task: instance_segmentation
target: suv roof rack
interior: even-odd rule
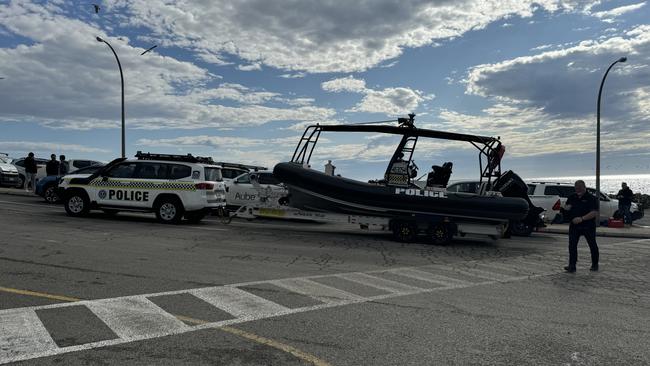
[[[268,168],[260,166],[249,165],[236,163],[222,162],[217,162],[215,163],[225,168],[239,168],[251,171],[268,170]]]
[[[192,156],[192,154],[182,155],[166,154],[148,153],[150,152],[145,153],[138,151],[135,156],[139,160],[153,160],[174,161],[196,163],[211,164],[215,164],[211,157]]]

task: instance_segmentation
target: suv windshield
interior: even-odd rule
[[[205,168],[205,180],[208,181],[222,181],[222,175],[221,170],[220,168],[206,167]]]
[[[0,155],[0,163],[5,163],[9,164],[11,160],[7,157]]]

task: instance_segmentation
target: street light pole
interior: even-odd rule
[[[602,92],[607,75],[614,65],[620,62],[623,63],[627,61],[627,57],[621,57],[610,65],[606,71],[601,82],[599,91],[598,95],[597,106],[597,122],[596,161],[596,192],[597,196],[598,210],[600,210],[600,120],[601,100]]]
[[[106,44],[110,48],[114,55],[116,59],[119,68],[121,80],[121,157],[124,158],[125,156],[125,112],[124,89],[124,80],[123,73],[120,61],[117,54],[113,48],[108,42],[97,36],[96,39],[98,42],[102,42]]]

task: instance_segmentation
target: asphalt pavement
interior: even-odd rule
[[[457,240],[446,246],[395,243],[385,233],[364,231],[355,227],[279,221],[234,221],[227,225],[212,217],[198,225],[161,225],[149,214],[122,214],[112,218],[97,212],[84,219],[67,217],[61,206],[44,204],[40,198],[0,195],[0,363],[85,365],[89,364],[224,365],[489,365],[518,364],[563,365],[650,365],[650,290],[649,277],[650,240],[601,237],[601,272],[589,272],[589,250],[583,241],[579,247],[578,273],[565,274],[567,236],[539,232],[528,238]]]

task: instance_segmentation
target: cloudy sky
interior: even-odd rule
[[[515,0],[356,0],[244,0],[238,1],[100,0],[98,14],[89,2],[57,0],[47,1],[0,1],[0,150],[18,158],[31,150],[42,156],[61,152],[71,157],[110,160],[120,154],[120,79],[114,56],[106,45],[96,41],[97,35],[107,40],[117,51],[125,71],[127,155],[140,151],[208,155],[220,160],[268,165],[289,159],[304,127],[313,123],[355,123],[390,119],[415,112],[417,127],[501,137],[507,148],[504,166],[528,177],[594,174],[595,112],[598,85],[607,66],[623,55],[629,62],[616,65],[606,82],[602,116],[603,174],[648,173],[650,167],[650,6],[645,1]],[[361,178],[380,177],[397,140],[382,135],[324,134],[312,165],[332,159],[342,175]],[[473,147],[429,140],[421,144],[415,159],[423,174],[430,165],[453,160],[456,178],[472,178],[478,176],[477,153]],[[156,45],[155,49],[141,56],[142,51]]]

